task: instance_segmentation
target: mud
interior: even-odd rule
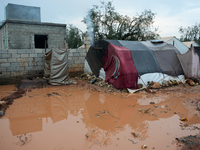
[[[33,89],[24,93],[22,97],[16,98],[6,111],[5,115],[0,120],[0,149],[11,149],[20,150],[27,149],[31,150],[40,149],[64,150],[73,149],[85,149],[98,150],[107,149],[111,150],[132,149],[141,149],[142,146],[146,145],[148,149],[153,149],[172,150],[184,148],[185,143],[181,143],[177,138],[190,136],[195,136],[199,133],[200,127],[200,122],[199,111],[195,104],[196,104],[200,95],[200,90],[199,86],[185,86],[181,85],[157,90],[155,94],[148,93],[144,91],[133,94],[129,94],[122,91],[117,91],[108,92],[107,88],[98,86],[94,84],[87,84],[87,81],[76,79],[78,85],[60,86],[50,86],[38,89]],[[7,96],[11,95],[15,91],[13,86],[0,86],[0,92]],[[188,118],[184,121],[181,121],[180,118]]]

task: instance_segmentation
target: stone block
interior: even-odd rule
[[[21,67],[11,66],[9,67],[7,67],[7,71],[19,71],[19,68]]]
[[[73,57],[70,56],[69,58],[68,56],[68,60],[73,60]]]
[[[1,63],[0,66],[3,67],[10,67],[11,64],[9,63]]]
[[[26,71],[35,70],[34,67],[28,66],[26,66],[25,69]]]
[[[3,52],[2,57],[3,58],[12,58],[12,54],[7,53],[9,54],[4,54]]]

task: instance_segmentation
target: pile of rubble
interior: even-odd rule
[[[148,82],[145,88],[143,86],[143,84],[138,84],[138,89],[157,89],[173,86],[181,84],[185,84],[186,83],[191,86],[200,85],[200,77],[199,79],[193,78],[191,78],[184,81],[185,82],[173,80],[166,81],[168,80],[162,80],[164,81],[160,84],[159,82],[148,81]],[[77,79],[81,79],[87,81],[88,84],[93,84],[106,89],[107,92],[121,92],[128,93],[127,89],[124,89],[120,90],[116,89],[113,85],[109,84],[102,79],[98,77],[96,77],[92,72],[90,73],[85,73],[75,78]]]
[[[79,79],[87,81],[88,84],[93,84],[100,87],[104,88],[106,92],[112,92],[123,93],[121,92],[125,93],[128,93],[127,89],[121,89],[119,90],[115,88],[112,84],[109,84],[102,79],[98,77],[96,77],[92,72],[90,73],[85,73],[75,78],[78,79]]]

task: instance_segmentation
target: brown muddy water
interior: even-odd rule
[[[196,115],[195,110],[190,109],[186,109],[182,102],[187,99],[188,94],[174,94],[156,92],[156,94],[141,93],[131,94],[127,94],[96,92],[82,87],[70,86],[56,86],[47,88],[35,89],[27,93],[21,98],[15,99],[12,105],[6,110],[6,114],[0,120],[0,150],[88,150],[127,150],[132,149],[139,150],[143,144],[147,145],[147,149],[168,150],[176,150],[175,138],[199,133],[200,121]],[[0,94],[1,98],[8,95],[13,92],[14,86],[0,86]],[[188,127],[182,127],[184,122],[179,120],[181,117],[188,118]],[[194,94],[189,98],[199,96],[199,94]],[[156,104],[149,104],[153,102]]]

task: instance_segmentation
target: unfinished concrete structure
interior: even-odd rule
[[[66,41],[66,24],[49,23],[45,23],[41,22],[40,11],[40,7],[25,6],[21,5],[9,4],[6,7],[6,20],[0,26],[0,78],[17,76],[24,75],[33,75],[35,76],[43,73],[44,63],[44,56],[45,50],[49,51],[52,47],[57,48],[65,49]],[[77,56],[76,61],[71,58],[70,59],[71,62],[70,67],[77,66],[83,66],[86,53],[86,49],[80,50],[73,50],[71,55],[69,52],[69,56]],[[84,69],[75,69],[80,71]],[[75,71],[75,70],[71,68],[71,71]],[[79,59],[79,52],[81,57]],[[75,55],[74,52],[78,52]]]

